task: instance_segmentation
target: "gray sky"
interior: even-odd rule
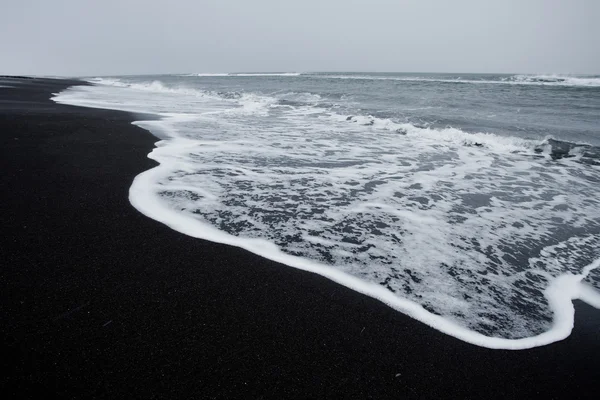
[[[0,74],[27,74],[72,76],[194,72],[323,71],[475,72],[570,73],[600,73],[600,0],[249,0],[0,0]]]

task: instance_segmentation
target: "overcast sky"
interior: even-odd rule
[[[600,74],[600,0],[206,0],[0,0],[0,74],[26,74],[74,76],[192,72],[339,71],[585,73]]]

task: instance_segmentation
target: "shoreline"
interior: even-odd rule
[[[52,94],[83,81],[36,79],[20,80],[16,88],[0,88],[0,111],[4,194],[2,210],[8,218],[2,252],[7,266],[3,268],[2,334],[5,366],[12,372],[2,379],[2,385],[11,395],[32,396],[38,388],[67,397],[174,397],[258,397],[269,398],[334,397],[367,398],[490,397],[490,393],[506,398],[540,395],[550,398],[597,396],[600,319],[594,308],[576,301],[575,327],[568,339],[542,347],[517,351],[491,350],[470,345],[439,332],[372,299],[318,275],[291,268],[236,248],[185,236],[139,213],[129,204],[127,193],[135,176],[157,164],[146,157],[156,140],[149,132],[131,124],[135,116],[124,112],[59,105],[49,99]]]

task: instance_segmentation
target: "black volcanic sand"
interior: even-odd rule
[[[597,398],[600,387],[600,312],[578,302],[575,331],[568,339],[545,347],[521,351],[491,350],[470,345],[438,332],[375,301],[321,277],[272,262],[242,250],[184,236],[140,214],[128,203],[128,189],[135,175],[155,165],[147,156],[156,138],[129,123],[135,117],[126,113],[58,105],[47,98],[77,81],[2,78],[0,85],[13,85],[17,88],[0,88],[1,209],[3,230],[0,254],[2,361],[2,398],[30,398],[54,394],[60,398],[357,398],[533,398]]]

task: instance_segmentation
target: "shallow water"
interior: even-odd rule
[[[545,76],[376,74],[194,74],[183,76],[93,78],[97,86],[71,88],[55,97],[56,102],[158,114],[162,120],[137,122],[162,139],[149,156],[161,165],[137,177],[129,197],[139,211],[188,235],[236,245],[292,266],[313,271],[379,299],[412,316],[463,340],[488,347],[523,348],[549,343],[567,336],[572,326],[572,298],[581,298],[593,305],[599,304],[600,276],[597,269],[600,256],[600,131],[600,78]]]

